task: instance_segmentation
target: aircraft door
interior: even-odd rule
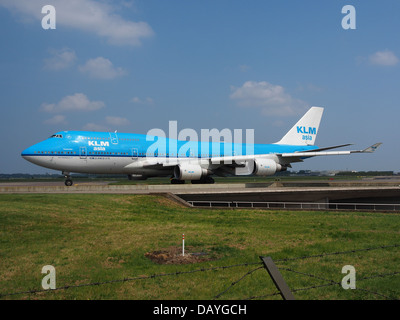
[[[118,144],[118,140],[117,131],[116,131],[113,133],[110,132],[109,134],[110,134],[111,143],[114,144]]]
[[[132,148],[132,159],[135,160],[138,158],[138,148]]]
[[[87,157],[87,148],[85,147],[80,147],[80,159],[86,159]]]

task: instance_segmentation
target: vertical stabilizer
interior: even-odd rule
[[[279,142],[276,142],[276,144],[291,145],[300,145],[298,146],[314,145],[318,131],[324,108],[320,107],[311,107],[307,112],[288,132]]]

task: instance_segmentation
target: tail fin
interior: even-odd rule
[[[276,144],[292,145],[298,145],[302,146],[309,145],[314,145],[315,141],[318,131],[324,108],[320,107],[311,107],[307,112],[287,133],[279,142],[276,142]]]

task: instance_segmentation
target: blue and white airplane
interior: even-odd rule
[[[70,187],[73,183],[69,173],[122,174],[127,174],[129,179],[146,179],[150,177],[171,177],[171,183],[184,183],[187,179],[195,183],[214,183],[212,176],[232,176],[245,175],[266,176],[273,175],[277,172],[287,170],[293,162],[301,162],[305,159],[316,156],[339,155],[347,155],[353,153],[373,153],[381,143],[377,143],[363,150],[337,151],[325,151],[351,145],[347,144],[324,148],[319,148],[314,145],[324,108],[318,107],[311,107],[307,112],[287,133],[280,141],[272,144],[257,144],[218,142],[184,141],[139,134],[78,131],[64,131],[56,133],[47,139],[32,146],[23,151],[21,155],[25,159],[39,166],[61,171],[66,178],[65,185]]]

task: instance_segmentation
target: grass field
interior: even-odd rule
[[[0,199],[0,299],[205,299],[243,299],[255,297],[281,300],[277,291],[265,269],[252,270],[262,266],[259,256],[271,256],[279,267],[283,276],[298,300],[318,299],[323,300],[339,299],[352,300],[400,299],[400,247],[377,247],[400,245],[400,214],[390,213],[270,211],[256,210],[215,210],[186,208],[162,196],[134,195],[86,195],[82,194],[16,195],[1,194]],[[147,253],[180,247],[183,232],[185,236],[186,253],[206,253],[207,261],[184,264],[177,262],[169,264],[159,264],[149,259]],[[55,266],[57,287],[78,286],[54,291],[5,295],[11,293],[42,289],[41,284],[44,275],[40,273],[44,265]],[[356,268],[357,290],[345,290],[339,285],[325,285],[331,281],[339,283],[344,276],[341,271],[346,264]],[[114,284],[102,282],[117,280]],[[373,250],[361,251],[368,248],[378,248]],[[350,250],[360,251],[343,253]]]

